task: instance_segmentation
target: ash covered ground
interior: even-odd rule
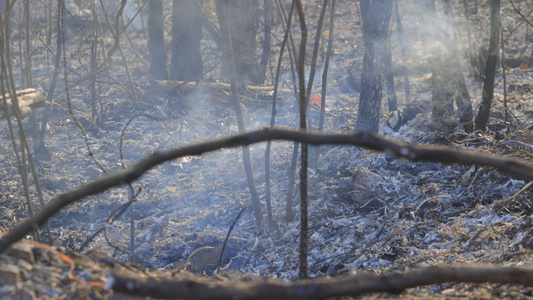
[[[311,277],[333,276],[362,271],[377,273],[401,271],[441,264],[482,263],[505,265],[527,265],[533,262],[531,191],[516,194],[528,182],[487,167],[404,161],[384,154],[348,146],[325,146],[311,149],[320,153],[319,160],[312,163],[309,174],[309,269]],[[278,229],[258,234],[243,166],[241,149],[225,149],[197,157],[186,157],[158,166],[133,183],[134,189],[143,188],[137,200],[123,216],[110,225],[106,225],[109,214],[130,198],[129,187],[115,188],[102,194],[84,199],[57,214],[49,221],[59,247],[76,251],[99,228],[106,226],[106,234],[100,234],[82,252],[97,251],[123,262],[130,260],[130,219],[135,219],[135,261],[141,269],[165,272],[184,269],[209,276],[214,270],[213,262],[231,225],[241,210],[248,207],[235,225],[225,251],[224,269],[275,279],[292,280],[298,277],[299,194],[295,192],[294,221],[287,223],[285,217],[293,142],[273,142],[271,158],[273,215]],[[109,86],[102,90],[100,101],[101,129],[90,125],[90,94],[86,86],[71,90],[69,95],[76,117],[86,126],[88,141],[96,159],[110,171],[120,170],[122,162],[128,166],[155,151],[238,133],[236,118],[229,95],[200,88],[189,94],[156,93],[142,67],[133,65],[139,100],[132,99],[118,86]],[[397,131],[393,131],[383,120],[379,133],[391,139],[420,144],[433,144],[530,159],[532,154],[526,151],[506,148],[502,143],[511,139],[533,144],[533,136],[530,132],[533,71],[529,68],[508,69],[507,80],[509,105],[514,117],[508,122],[496,116],[491,117],[487,133],[465,134],[458,124],[445,133],[429,131],[429,114],[422,113]],[[46,199],[104,175],[89,155],[81,132],[66,109],[66,98],[56,99],[45,143],[50,153],[48,158],[38,159],[37,170]],[[359,93],[345,80],[349,73],[360,74],[363,46],[360,20],[351,1],[338,1],[335,50],[329,74],[325,132],[354,131]],[[412,99],[427,104],[431,98],[431,81],[427,79],[428,69],[424,41],[420,40],[409,4],[401,7],[409,50],[409,57],[401,57],[397,33],[393,28],[391,35],[395,60],[409,69]],[[0,137],[2,227],[8,228],[27,216],[22,186],[7,127],[1,126]],[[531,288],[495,285],[446,284],[409,290],[405,295],[424,297],[436,296],[525,297],[531,295]],[[241,102],[248,131],[269,125],[272,100],[244,97]],[[298,110],[293,94],[285,93],[279,101],[276,125],[297,128]],[[250,146],[255,180],[264,206],[265,192],[265,143]],[[531,53],[528,33],[522,25],[508,40],[507,56],[515,57],[524,47]],[[504,28],[514,28],[522,21],[505,2],[501,13]],[[481,97],[481,80],[467,75],[468,88],[476,109]],[[500,69],[495,92],[494,112],[503,110],[503,90]],[[318,7],[308,5],[310,33],[316,29]],[[488,8],[481,4],[479,13],[483,18],[481,35],[488,34]],[[406,105],[401,78],[397,77],[396,83],[401,106]],[[319,110],[312,106],[309,116],[312,128],[316,128]],[[124,160],[120,161],[119,142],[123,133]],[[139,32],[134,43],[143,44],[145,35]],[[322,83],[316,79],[313,91],[319,92]],[[150,115],[137,117],[124,129],[129,119],[138,114]],[[216,57],[206,58],[206,64],[215,64]],[[273,35],[282,38],[281,27]],[[286,68],[284,82],[291,79]],[[471,67],[465,64],[465,75]]]

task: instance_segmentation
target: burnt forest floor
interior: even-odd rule
[[[334,276],[356,272],[398,272],[435,265],[478,263],[521,266],[533,263],[532,217],[533,205],[530,189],[514,196],[527,182],[488,167],[404,161],[384,154],[348,146],[324,146],[310,150],[321,154],[318,162],[312,162],[309,175],[309,271],[311,277]],[[273,142],[271,158],[272,208],[277,228],[261,235],[257,234],[240,148],[222,150],[196,157],[185,157],[156,167],[132,184],[135,190],[143,188],[137,200],[124,215],[106,228],[106,234],[100,234],[79,254],[80,247],[95,231],[105,225],[111,212],[129,199],[130,192],[127,186],[112,189],[102,194],[80,200],[52,218],[49,223],[60,251],[76,258],[76,273],[96,281],[105,277],[111,257],[129,269],[130,219],[135,219],[135,266],[155,276],[174,273],[183,269],[208,276],[213,274],[212,251],[220,248],[229,228],[242,208],[248,207],[236,224],[227,245],[224,269],[265,278],[292,280],[298,277],[299,194],[294,193],[293,222],[286,223],[285,216],[293,142]],[[123,133],[123,163],[128,166],[155,151],[238,133],[237,124],[229,93],[199,88],[185,95],[155,92],[142,65],[133,65],[136,100],[115,84],[100,90],[99,107],[100,128],[90,124],[90,92],[86,86],[68,91],[75,115],[85,128],[94,157],[111,172],[122,169],[118,144]],[[532,143],[533,71],[530,67],[507,70],[507,96],[512,118],[507,122],[496,114],[490,120],[487,132],[464,133],[459,123],[447,132],[432,132],[429,128],[429,114],[422,113],[395,132],[383,120],[379,133],[390,139],[420,144],[432,144],[516,157],[530,161],[533,154],[503,146],[503,141],[510,140]],[[65,96],[55,100],[45,141],[50,156],[38,157],[37,168],[45,200],[104,175],[89,155],[82,133],[68,112]],[[359,74],[363,54],[362,29],[352,1],[338,1],[335,53],[329,73],[325,132],[349,132],[355,128],[359,95],[345,79],[349,73]],[[6,284],[0,288],[0,295],[6,299],[25,295],[40,299],[99,297],[121,299],[110,291],[85,286],[66,277],[69,265],[42,249],[34,249],[35,259],[31,262],[2,253],[0,260],[21,270],[18,286]],[[8,228],[27,217],[23,189],[7,126],[0,126],[0,183],[1,227]],[[414,298],[529,297],[533,292],[532,287],[482,284],[450,284],[411,288],[402,294],[388,297]],[[401,59],[396,33],[392,33],[393,55],[398,64],[404,64],[410,71],[412,98],[422,104],[431,100],[431,85],[422,48],[424,44],[414,35],[406,40],[411,56]],[[272,100],[250,97],[241,99],[247,130],[269,126]],[[298,109],[293,95],[285,93],[278,102],[276,125],[297,128]],[[265,143],[250,146],[255,180],[263,206],[266,195],[264,165]],[[508,40],[508,56],[515,57],[523,47],[532,48],[524,40],[526,26],[521,26]],[[482,82],[466,72],[471,66],[464,64],[468,87],[476,109],[480,101]],[[501,9],[504,28],[513,28],[521,22],[506,1]],[[503,112],[503,90],[500,70],[498,74],[493,111]],[[414,31],[408,3],[401,10],[407,32]],[[314,32],[318,12],[316,7],[308,7],[310,32]],[[401,106],[405,106],[402,78],[398,77],[396,83]],[[319,110],[312,106],[309,116],[312,126],[316,128]],[[487,20],[491,10],[481,5],[480,13]],[[136,43],[142,46],[144,35],[138,33]],[[208,66],[216,64],[216,58],[205,59]],[[273,34],[281,39],[281,28],[276,28]],[[320,91],[319,79],[312,93]],[[129,125],[124,131],[125,123],[138,114]],[[367,297],[387,297],[384,293]],[[25,127],[29,130],[29,120],[24,120]],[[280,51],[278,42],[272,51]]]

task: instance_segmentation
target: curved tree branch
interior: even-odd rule
[[[176,148],[169,149],[155,152],[126,169],[118,171],[97,179],[72,190],[60,194],[52,198],[49,203],[33,216],[15,226],[3,235],[0,241],[0,252],[4,252],[9,245],[23,238],[36,226],[42,225],[49,218],[65,207],[84,197],[101,193],[113,187],[132,182],[157,165],[180,157],[198,155],[224,148],[233,148],[273,140],[281,140],[318,145],[332,144],[337,145],[349,145],[362,147],[386,153],[399,158],[404,158],[414,161],[427,161],[445,163],[457,163],[482,165],[494,167],[502,171],[510,173],[528,180],[533,180],[533,165],[521,160],[510,158],[504,158],[469,150],[460,150],[431,146],[411,145],[401,142],[391,141],[368,131],[359,131],[348,134],[327,134],[276,128],[265,128],[259,130]]]

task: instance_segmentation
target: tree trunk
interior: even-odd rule
[[[460,118],[466,132],[471,132],[473,128],[472,123],[473,114],[471,101],[459,60],[459,55],[456,43],[450,35],[446,34],[448,29],[438,26],[433,31],[430,36],[426,36],[430,43],[434,43],[433,51],[431,60],[432,74],[432,89],[431,128],[434,130],[442,130],[454,126],[456,121],[453,117],[453,101],[455,100]],[[435,7],[434,1],[423,1],[426,7],[423,10],[425,14],[424,24],[429,24],[434,23],[438,18]],[[440,21],[453,20],[450,1],[443,0],[443,10],[446,17]]]
[[[379,124],[381,103],[382,99],[382,91],[384,72],[384,64],[386,53],[385,49],[388,40],[389,26],[392,10],[392,0],[361,0],[360,4],[363,23],[363,34],[365,47],[365,51],[363,63],[363,72],[361,78],[361,89],[357,123],[356,129],[365,129],[377,132]]]
[[[263,47],[257,75],[257,84],[264,84],[266,77],[266,68],[270,57],[271,45],[271,25],[272,13],[271,0],[264,0],[263,4],[264,8],[264,38],[262,47]]]
[[[494,84],[495,74],[498,56],[498,49],[500,25],[500,0],[493,0],[491,10],[491,29],[488,54],[485,73],[485,77],[482,94],[482,100],[476,120],[476,130],[480,130],[485,131],[488,119],[494,92]]]
[[[399,14],[398,0],[394,0],[394,6],[398,32],[400,45],[401,49],[402,57],[405,60],[407,57],[406,51],[406,47],[404,41],[403,27],[402,26],[400,12]],[[408,105],[411,102],[410,89],[409,73],[405,71],[403,75],[404,79],[404,87],[406,96],[405,101]]]
[[[150,53],[151,60],[149,69],[152,79],[163,80],[168,80],[168,73],[166,63],[167,58],[166,55],[164,39],[164,33],[163,0],[153,0],[148,2],[149,9],[148,32],[149,36],[148,41],[148,49]]]
[[[461,65],[457,37],[450,37],[448,45],[452,56],[449,61],[451,66],[453,82],[455,87],[454,99],[457,106],[461,124],[463,125],[465,132],[473,132],[473,113],[471,100]],[[444,0],[444,11],[448,19],[453,20],[453,14],[450,0]]]
[[[232,32],[231,41],[234,53],[238,60],[235,61],[238,82],[244,82],[249,81],[256,84],[262,84],[264,79],[261,74],[256,53],[256,21],[255,17],[258,9],[258,5],[256,1],[242,0],[228,0],[229,16],[228,20]],[[224,74],[229,74],[229,58],[225,57],[223,66]],[[219,22],[223,16],[218,16]]]
[[[200,47],[200,43],[202,38],[201,15],[201,11],[197,1],[187,1],[173,0],[172,19],[172,58],[170,74],[171,79],[183,81],[193,81],[201,79],[203,72],[203,65]]]
[[[432,90],[431,113],[431,129],[436,130],[442,130],[447,127],[452,125],[454,122],[452,118],[453,110],[453,98],[455,89],[451,83],[453,80],[453,72],[448,64],[450,59],[454,59],[447,53],[441,53],[434,56],[430,61],[432,69]],[[447,48],[443,43],[442,49]]]

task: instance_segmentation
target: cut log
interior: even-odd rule
[[[16,92],[16,96],[18,101],[20,111],[23,118],[29,115],[33,108],[42,107],[46,103],[46,99],[42,93],[37,90],[33,88],[30,88],[22,90]],[[0,120],[14,113],[12,100],[10,95],[7,95],[7,99],[0,95]]]

